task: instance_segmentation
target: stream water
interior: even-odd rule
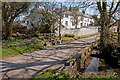
[[[95,74],[95,75],[106,75],[107,73],[108,75],[112,73],[117,75],[117,74],[120,75],[120,70],[119,69],[113,69],[111,66],[107,65],[105,62],[104,59],[96,58],[96,57],[92,57],[90,56],[89,58],[86,59],[86,62],[88,65],[87,64],[83,73],[82,75],[84,75],[84,76],[89,76],[90,74]],[[91,58],[90,57],[91,57]],[[113,64],[114,65],[114,64]]]
[[[98,71],[99,63],[99,58],[92,58],[91,62],[88,66],[88,68],[84,71],[87,72],[94,72]]]

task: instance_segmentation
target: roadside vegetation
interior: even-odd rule
[[[101,34],[98,32],[96,33],[86,35],[78,36],[77,36],[74,34],[65,34],[62,38],[62,40],[68,40],[77,39],[84,38],[96,35]]]
[[[28,39],[30,38],[23,39],[12,37],[11,39],[3,41],[2,46],[2,54],[1,52],[2,57],[10,56],[20,54],[29,52],[42,49],[44,48],[44,45],[47,41],[48,40],[43,37],[39,38],[41,37],[36,37],[32,38]],[[73,34],[66,34],[66,35],[62,37],[62,41],[64,42],[67,41],[74,40],[76,36]],[[82,38],[92,36],[99,34],[97,33],[93,34],[81,36],[78,36]]]
[[[84,38],[96,35],[101,34],[98,32],[96,33],[91,34],[80,36],[76,36],[75,38],[81,39],[79,38]]]
[[[31,38],[33,39],[16,39],[14,38],[8,41],[3,42],[2,47],[2,57],[13,55],[22,54],[23,53],[30,52],[35,50],[39,50],[44,48],[43,43],[44,45],[44,43],[43,39]]]
[[[104,79],[102,80],[111,79],[109,80],[114,79],[118,79],[118,75],[112,74],[112,73],[108,75],[103,75],[99,76],[99,75],[90,74],[90,76],[84,76],[84,75],[80,77],[81,76],[77,77],[76,77],[72,75],[68,74],[64,72],[57,73],[57,70],[47,69],[49,70],[47,70],[41,74],[40,75],[36,75],[33,80],[36,79],[40,79],[44,78],[45,79],[49,79],[47,78],[54,80],[58,80],[65,79],[63,80],[68,79],[86,79],[84,80],[88,79],[88,80],[92,79],[90,80],[95,79],[95,80],[98,79]]]
[[[63,36],[73,38],[76,36],[73,34],[66,34]]]
[[[48,70],[44,72],[40,75],[36,75],[35,78],[45,78],[58,79],[68,79],[73,77],[71,76],[70,75],[65,73],[66,72],[62,72],[58,74],[57,75],[56,70],[48,69]]]

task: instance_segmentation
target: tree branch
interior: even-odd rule
[[[120,1],[119,1],[116,6],[114,10],[111,15],[113,15],[116,11],[119,5],[120,5]]]
[[[109,25],[109,29],[111,27],[119,21],[117,21]]]
[[[109,28],[115,24],[119,21],[120,21],[120,19],[118,20],[114,17],[112,16],[113,19],[117,21],[109,25]]]
[[[116,18],[112,16],[113,19],[117,21],[119,20],[117,19]]]
[[[109,15],[111,15],[112,7],[113,9],[114,2],[112,2],[111,6],[109,10]],[[112,0],[112,1],[113,1],[113,0]]]
[[[101,3],[99,2],[97,2],[97,6],[99,11],[100,11],[101,14],[102,12]]]
[[[27,7],[25,6],[27,5],[24,5],[20,7],[21,8],[16,9],[15,14],[12,16],[11,14],[11,19],[8,21],[11,22],[21,13],[24,12]],[[21,11],[21,9],[22,9],[22,10]]]

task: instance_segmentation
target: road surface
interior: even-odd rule
[[[12,57],[8,57],[1,60],[3,61],[0,61],[2,64],[2,70],[1,68],[2,73],[0,72],[2,74],[2,78],[31,78],[35,76],[35,75],[40,73],[50,68],[53,69],[55,69],[59,67],[63,64],[63,61],[72,57],[72,55],[76,54],[77,53],[82,49],[83,49],[88,46],[94,41],[97,40],[97,39],[99,35],[95,35],[97,36],[87,37],[89,38],[84,38],[77,40],[71,41],[71,42],[58,45],[48,48],[42,50],[36,51],[29,53],[20,54]]]

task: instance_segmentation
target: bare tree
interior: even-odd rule
[[[62,2],[61,4],[60,15],[60,19],[59,30],[59,38],[61,41],[61,33],[62,21],[61,23],[62,15]]]
[[[2,5],[2,18],[3,22],[2,20],[3,24],[3,25],[5,29],[5,39],[9,39],[11,35],[12,31],[12,25],[14,20],[18,15],[19,17],[19,13],[20,14],[27,11],[30,4],[31,3],[17,2],[3,2]]]
[[[107,4],[108,6],[107,0],[106,2],[104,1],[99,1],[101,2],[97,2],[97,6],[100,13],[100,18],[101,32],[101,37],[100,35],[101,43],[101,48],[105,47],[106,46],[107,46],[109,38],[109,28],[115,24],[117,23],[118,19],[116,19],[113,17],[118,8],[118,7],[120,3],[120,1],[118,2],[117,2],[116,7],[114,2],[112,2],[110,7],[108,10],[107,6],[108,8]],[[111,21],[112,18],[115,19],[115,22],[111,24],[110,25]],[[115,7],[113,10],[114,5]]]
[[[97,12],[99,15],[98,14],[96,18],[96,16],[94,16],[93,17],[101,27],[100,37],[101,43],[101,49],[105,47],[109,42],[109,31],[110,27],[111,27],[118,22],[120,18],[117,17],[119,16],[115,16],[117,12],[118,13],[120,13],[116,11],[120,11],[118,9],[119,6],[120,8],[120,1],[116,2],[113,0],[111,1],[113,2],[109,2],[106,0],[100,0],[97,2],[79,2],[79,8],[83,8],[85,10],[89,8],[89,9],[94,10],[95,14],[93,15],[96,15]],[[113,21],[114,19],[114,23]],[[99,16],[99,19],[98,17]]]
[[[78,11],[72,11],[71,16],[71,20],[74,24],[75,23],[76,28],[75,26],[76,30],[77,28],[77,27],[80,21],[82,20],[83,22],[83,18],[81,18],[83,17],[79,18],[80,15]]]

